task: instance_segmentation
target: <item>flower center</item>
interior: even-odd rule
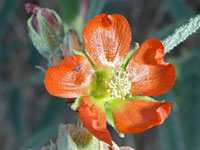
[[[107,91],[109,94],[111,98],[117,98],[124,99],[125,101],[125,97],[127,94],[131,94],[130,91],[131,87],[131,83],[129,79],[129,75],[127,73],[120,70],[115,70],[117,71],[113,71],[113,76],[109,78],[109,81],[108,79],[106,86],[107,84]]]

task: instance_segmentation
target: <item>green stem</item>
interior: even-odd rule
[[[178,45],[184,41],[192,34],[196,32],[200,27],[200,14],[196,15],[196,17],[190,19],[188,23],[179,27],[180,28],[177,28],[173,34],[169,36],[165,39],[162,42],[165,48],[165,53],[168,53],[169,52]]]

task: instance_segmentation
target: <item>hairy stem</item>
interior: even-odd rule
[[[176,29],[174,33],[166,38],[162,42],[165,48],[165,53],[168,53],[169,52],[179,44],[185,40],[192,34],[196,32],[200,27],[200,14],[196,15],[193,19],[192,17],[187,24],[183,25]]]

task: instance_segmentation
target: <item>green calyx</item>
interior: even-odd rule
[[[73,110],[77,110],[79,106],[80,106],[82,101],[82,97],[78,97],[78,99],[77,97],[75,101],[71,106],[71,107]]]
[[[58,25],[58,34],[59,34],[61,38],[60,38],[61,40],[64,36],[64,28],[62,20],[58,14],[53,10],[46,8],[48,11],[52,13],[56,20]]]
[[[97,99],[105,99],[109,98],[109,95],[107,89],[107,83],[109,79],[109,78],[112,74],[111,75],[111,71],[107,70],[100,70],[99,72],[99,70],[95,72],[96,74],[96,76],[95,76],[93,81],[91,85],[91,88],[90,95]]]
[[[126,68],[129,62],[138,48],[139,48],[139,44],[137,43],[135,43],[135,45],[134,49],[129,52],[125,59],[120,68],[120,70],[125,71]]]

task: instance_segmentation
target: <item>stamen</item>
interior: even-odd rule
[[[110,95],[111,98],[117,98],[124,99],[125,101],[125,96],[128,94],[130,94],[131,84],[131,82],[130,82],[128,73],[124,72],[120,70],[118,70],[111,72],[113,73],[113,77],[109,79],[108,84],[107,82],[108,87],[107,91]]]

